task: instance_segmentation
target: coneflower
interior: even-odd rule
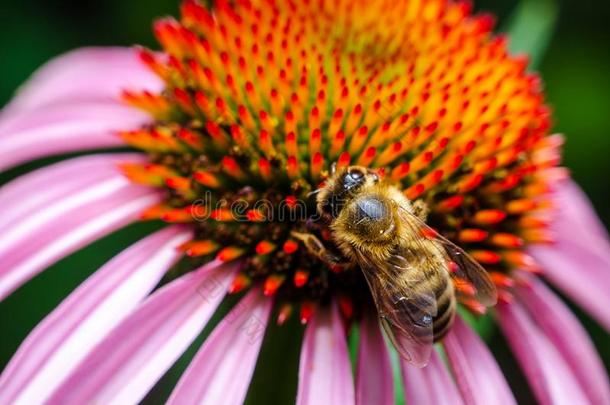
[[[323,264],[290,233],[306,228],[315,211],[315,194],[334,166],[362,165],[371,168],[429,210],[428,225],[459,246],[486,268],[498,291],[499,303],[492,311],[540,403],[610,403],[609,380],[590,340],[568,308],[541,280],[550,280],[610,330],[610,249],[607,236],[589,204],[560,163],[562,136],[549,134],[552,122],[538,76],[527,71],[528,61],[508,54],[506,37],[492,35],[493,17],[470,15],[470,2],[428,1],[218,1],[211,9],[191,0],[183,2],[180,20],[163,18],[153,28],[162,49],[85,49],[66,54],[41,69],[4,110],[0,120],[0,170],[47,155],[91,149],[130,146],[134,151],[88,155],[67,160],[19,177],[0,189],[2,243],[0,247],[0,297],[4,297],[51,264],[100,237],[136,220],[163,220],[169,225],[128,248],[85,281],[31,332],[3,372],[0,381],[0,403],[138,403],[202,331],[227,294],[244,295],[203,344],[170,397],[170,403],[238,404],[244,402],[268,323],[298,317],[304,328],[296,403],[301,404],[389,404],[395,401],[391,354],[374,316],[371,295],[359,269]],[[405,397],[409,403],[515,403],[515,399],[489,349],[460,318],[423,370],[402,362]],[[360,330],[354,379],[346,336],[351,329]],[[482,314],[486,310],[474,300],[460,300],[465,313]],[[315,230],[325,247],[334,249],[329,228]]]

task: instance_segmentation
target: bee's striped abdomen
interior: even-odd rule
[[[437,302],[437,314],[433,320],[433,330],[434,342],[441,340],[448,332],[452,324],[456,311],[456,301],[453,284],[448,274],[444,273],[445,274],[439,274],[439,281],[436,287],[435,291]]]

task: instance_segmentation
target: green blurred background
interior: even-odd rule
[[[610,180],[610,137],[607,132],[610,127],[610,2],[603,0],[527,0],[516,6],[517,2],[506,0],[479,0],[474,3],[478,10],[490,11],[498,15],[498,31],[511,29],[514,34],[511,47],[518,51],[526,49],[535,51],[534,61],[546,84],[548,102],[555,111],[555,131],[566,134],[565,165],[571,169],[573,176],[588,194],[605,224],[610,224]],[[109,0],[94,2],[61,0],[27,1],[4,1],[0,8],[1,35],[0,40],[0,105],[4,105],[19,85],[39,66],[50,58],[73,48],[90,45],[126,45],[139,44],[156,47],[149,27],[155,17],[177,13],[177,0]],[[0,369],[4,366],[20,342],[37,322],[71,290],[120,249],[158,226],[154,223],[130,227],[58,263],[0,305]],[[277,364],[272,357],[278,350],[263,350],[263,356],[256,379],[263,388],[249,394],[249,402],[257,402],[257,398],[277,397],[284,390],[289,398],[293,393],[298,357],[299,328],[272,331],[272,345],[282,345],[284,362]],[[499,359],[521,403],[531,402],[532,398],[501,337],[492,332],[489,345]],[[607,333],[575,308],[591,334],[606,363],[610,365],[610,344]],[[159,403],[188,361],[188,353],[146,400],[151,403]],[[0,176],[1,184],[33,166],[27,166]],[[266,382],[277,381],[280,375],[287,381],[283,390]]]

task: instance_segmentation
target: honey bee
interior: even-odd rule
[[[470,283],[470,299],[474,298],[486,306],[495,305],[497,297],[496,290],[486,271],[468,254],[425,224],[427,213],[424,204],[411,202],[397,187],[382,180],[374,171],[357,165],[339,170],[334,170],[323,186],[316,191],[317,213],[328,224],[333,242],[340,254],[328,249],[311,233],[293,232],[293,236],[301,240],[310,251],[329,265],[351,264],[361,269],[368,284],[378,312],[381,325],[401,356],[412,364],[422,367],[427,364],[433,343],[443,338],[450,328],[456,313],[457,303],[463,293],[454,287],[454,283]]]

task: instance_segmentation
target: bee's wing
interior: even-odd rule
[[[368,283],[380,316],[380,322],[386,333],[401,356],[411,363],[419,367],[425,366],[431,354],[433,339],[433,318],[437,315],[436,297],[425,277],[425,273],[412,267],[404,256],[397,254],[382,263],[376,263],[363,253],[358,252],[357,259]]]
[[[407,231],[437,243],[431,245],[427,248],[437,249],[439,254],[445,257],[451,277],[457,282],[465,280],[474,287],[474,297],[477,301],[486,306],[492,306],[496,304],[497,300],[497,294],[496,289],[487,272],[480,264],[463,250],[437,232],[422,221],[416,216],[400,205],[396,211],[401,218],[401,225],[411,228]],[[418,243],[417,238],[414,238],[414,243]]]

